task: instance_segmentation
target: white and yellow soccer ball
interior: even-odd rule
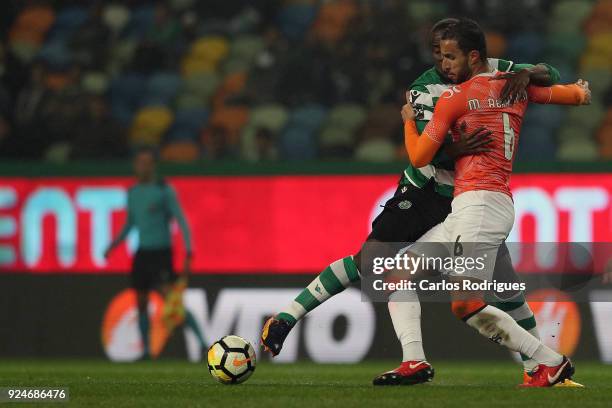
[[[256,367],[256,355],[253,346],[246,340],[240,336],[232,335],[227,335],[211,345],[208,351],[207,358],[209,371],[214,378],[221,383],[226,384],[239,384],[247,380],[253,373]]]

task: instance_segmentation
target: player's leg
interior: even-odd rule
[[[143,347],[142,359],[149,359],[151,355],[150,352],[150,321],[148,313],[148,306],[149,292],[152,287],[152,275],[150,269],[150,253],[145,250],[138,250],[134,256],[131,274],[131,288],[135,291],[136,295],[138,318],[138,327]]]
[[[283,343],[290,331],[300,319],[323,303],[342,291],[352,284],[360,280],[359,265],[368,265],[366,256],[361,249],[355,256],[348,256],[330,264],[284,309],[266,321],[263,329],[261,338],[264,348],[276,355],[281,351]],[[406,231],[411,232],[417,237],[424,233],[429,226],[416,230],[413,224],[425,218],[420,212],[423,205],[413,206],[413,201],[423,201],[412,197],[421,191],[415,187],[409,186],[399,186],[393,198],[386,203],[383,212],[373,221],[372,230],[365,244],[400,242],[406,240]]]
[[[526,300],[523,291],[519,291],[507,293],[493,293],[494,299],[486,302],[507,313],[522,327],[535,337],[540,339],[535,316]],[[512,264],[511,258],[507,247],[504,242],[498,251],[493,275],[495,280],[500,282],[519,283],[520,281]],[[525,378],[528,378],[529,374],[537,369],[537,362],[521,354],[525,373]]]
[[[138,289],[136,292],[137,297],[138,317],[138,326],[143,346],[143,350],[142,359],[150,359],[150,321],[148,313],[148,309],[149,289]]]
[[[355,258],[359,260],[360,252],[355,257],[349,256],[333,262],[324,269],[286,308],[267,320],[262,331],[261,340],[264,348],[275,356],[279,354],[286,338],[295,324],[307,314],[335,295],[343,291],[354,282],[358,282],[360,278]]]
[[[466,288],[465,283],[491,282],[498,250],[512,227],[514,220],[514,208],[510,198],[500,193],[476,191],[465,193],[455,198],[452,213],[445,221],[452,236],[456,236],[453,251],[455,257],[479,259],[483,267],[450,272],[450,280],[458,283],[461,289],[451,292],[452,310],[456,316],[488,339],[535,360],[539,365],[530,384],[536,386],[550,386],[572,376],[574,369],[570,361],[545,345],[517,323],[509,314],[493,306],[485,304],[483,291]]]
[[[458,291],[452,293],[452,311],[457,317],[476,330],[483,336],[494,342],[527,356],[537,362],[538,368],[534,374],[529,385],[543,387],[553,385],[571,377],[574,372],[574,367],[567,357],[561,355],[548,347],[524,329],[507,313],[493,306],[487,305],[484,301],[484,295],[478,292]],[[463,283],[466,277],[461,277],[456,281]]]
[[[421,328],[421,305],[416,291],[399,291],[389,294],[388,308],[395,332],[402,349],[402,362],[399,367],[381,374],[374,378],[373,385],[411,385],[431,381],[434,375],[434,371],[431,365],[427,362],[423,346]],[[450,212],[450,198],[442,196],[435,192],[433,182],[423,188],[407,187],[405,193],[387,204],[394,216],[386,223],[395,230],[393,241],[389,241],[412,243],[431,231],[432,227],[440,224]],[[408,210],[401,210],[406,207],[409,202]]]

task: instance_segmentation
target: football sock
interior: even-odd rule
[[[345,289],[352,283],[360,280],[358,269],[351,255],[332,263],[317,276],[292,302],[289,306],[278,314],[277,318],[285,320],[292,324],[294,324],[306,314],[314,309],[331,297],[341,292]]]
[[[189,310],[185,309],[185,323],[192,331],[197,338],[199,342],[202,349],[204,349],[205,345],[202,333],[198,324],[193,315]]]
[[[150,354],[149,330],[149,319],[148,312],[140,313],[139,311],[138,316],[138,324],[142,342],[143,344],[143,355],[147,358]]]
[[[522,328],[526,330],[537,339],[541,339],[540,338],[535,317],[526,300],[522,292],[511,298],[503,300],[499,300],[490,304],[494,306],[510,315]],[[534,371],[537,367],[537,362],[523,354],[521,354],[521,359],[522,359],[525,371],[530,372]]]
[[[420,361],[425,360],[425,355],[422,342],[421,327],[421,308],[416,291],[408,290],[396,291],[389,296],[388,307],[392,322],[398,339],[402,347],[403,355],[402,361]]]
[[[514,351],[519,352],[530,358],[532,358],[539,364],[543,364],[549,366],[555,366],[561,363],[562,356],[546,346],[538,339],[533,336],[513,320],[510,315],[495,307],[487,305],[476,313],[469,316],[465,321],[470,326],[474,328],[485,337]]]

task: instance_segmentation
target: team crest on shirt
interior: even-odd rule
[[[405,200],[398,203],[398,207],[403,210],[406,210],[412,207],[412,203],[408,200]]]

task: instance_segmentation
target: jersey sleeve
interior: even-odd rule
[[[429,164],[442,144],[453,123],[459,118],[463,111],[462,96],[452,95],[447,97],[443,96],[438,100],[435,109],[434,114],[420,137],[414,121],[406,121],[404,128],[406,149],[412,165],[418,168]]]
[[[541,104],[577,105],[581,105],[586,97],[585,92],[582,88],[574,84],[568,85],[555,85],[551,87],[539,87],[531,86],[527,88],[529,101]]]
[[[415,120],[418,122],[426,122],[432,119],[434,109],[434,103],[433,98],[428,89],[423,85],[413,85],[409,90],[410,103],[415,113]]]

